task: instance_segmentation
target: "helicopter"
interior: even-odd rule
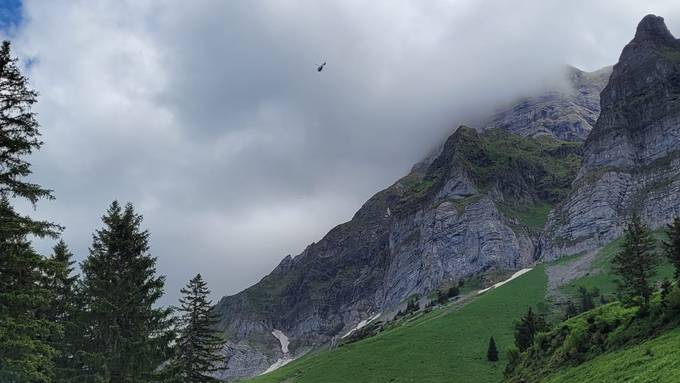
[[[320,72],[321,72],[326,64],[326,62],[324,62],[320,65],[317,64],[317,71]]]

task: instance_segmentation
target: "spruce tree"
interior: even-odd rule
[[[666,256],[673,265],[675,269],[675,276],[677,281],[680,282],[680,217],[676,217],[671,224],[667,226],[668,241],[664,242],[664,248]]]
[[[580,296],[581,308],[581,312],[589,311],[590,310],[596,307],[592,299],[594,294],[588,291],[585,287],[581,286],[578,288],[578,292]]]
[[[494,338],[493,339],[493,335],[489,340],[487,354],[487,360],[490,361],[498,361],[498,352]]]
[[[578,310],[574,304],[571,300],[568,300],[567,303],[565,311],[565,319],[568,319],[578,314]]]
[[[48,259],[48,270],[46,274],[46,288],[53,293],[52,305],[46,310],[50,320],[60,325],[63,330],[63,335],[55,341],[54,346],[58,353],[55,359],[55,373],[58,381],[64,381],[67,377],[77,373],[73,370],[77,369],[76,360],[76,346],[79,333],[75,322],[77,313],[76,285],[78,277],[73,274],[75,261],[72,254],[62,239],[53,247],[53,253]]]
[[[179,338],[177,344],[177,354],[172,364],[172,370],[175,377],[186,383],[213,382],[219,381],[210,375],[223,369],[224,360],[220,353],[225,341],[216,331],[216,326],[219,321],[219,317],[212,309],[208,296],[210,292],[200,274],[197,274],[181,292],[184,296],[180,299],[179,316]]]
[[[515,339],[515,344],[518,350],[522,352],[529,348],[533,344],[535,336],[540,332],[547,330],[547,325],[542,316],[534,314],[530,306],[525,316],[515,323],[515,331],[514,335]]]
[[[164,277],[156,275],[156,259],[148,254],[149,233],[141,229],[142,217],[135,212],[131,203],[122,208],[115,200],[102,218],[103,227],[95,232],[89,256],[82,264],[82,291],[84,310],[80,317],[82,335],[81,344],[83,365],[88,367],[84,372],[88,377],[88,381],[104,381],[113,383],[130,382],[147,382],[157,379],[156,370],[169,355],[169,344],[174,335],[170,331],[169,309],[154,307],[163,293]]]
[[[38,94],[29,88],[27,78],[21,73],[16,59],[11,56],[10,43],[5,40],[0,48],[0,381],[17,383],[28,382],[48,382],[53,374],[52,359],[56,352],[50,343],[60,335],[60,328],[46,316],[44,308],[52,304],[52,293],[43,285],[43,279],[48,267],[44,258],[35,252],[29,240],[31,236],[41,237],[55,236],[61,228],[51,223],[33,220],[29,217],[18,214],[12,206],[9,200],[24,199],[35,205],[41,199],[52,199],[51,191],[24,179],[31,174],[31,166],[26,157],[41,147],[39,125],[31,108],[37,101]]]
[[[651,283],[651,279],[654,275],[659,261],[655,249],[655,242],[648,228],[643,224],[638,216],[633,214],[625,230],[622,249],[619,253],[615,255],[612,262],[614,271],[622,278],[619,284],[619,290],[624,298],[633,302],[644,309],[648,307],[650,297],[653,291],[653,287]]]

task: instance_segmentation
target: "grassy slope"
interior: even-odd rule
[[[544,382],[551,383],[594,382],[607,383],[629,382],[644,383],[678,383],[680,367],[680,327],[659,337],[634,346],[608,353],[570,369],[560,371],[548,377]]]
[[[611,262],[616,253],[620,251],[621,245],[624,239],[620,238],[602,248],[595,257],[591,266],[592,272],[588,275],[574,280],[561,288],[562,291],[571,296],[577,296],[578,287],[582,286],[591,289],[596,287],[604,294],[611,295],[615,293],[616,289],[616,277],[613,272]],[[662,249],[661,242],[668,238],[663,230],[652,232],[658,244],[658,250],[660,258],[660,264],[657,270],[657,275],[652,279],[656,282],[665,278],[672,279],[674,272],[674,268],[667,261],[662,254]],[[570,261],[575,258],[568,257]]]
[[[265,383],[284,382],[288,383],[395,382],[499,382],[505,362],[503,351],[512,344],[512,322],[526,311],[527,306],[541,304],[545,296],[547,281],[542,265],[523,276],[499,288],[486,293],[460,309],[450,312],[446,310],[436,310],[404,325],[359,342],[347,345],[330,352],[323,352],[303,358],[267,375],[255,378],[249,382]],[[487,342],[490,336],[495,336],[502,359],[496,363],[486,362]]]

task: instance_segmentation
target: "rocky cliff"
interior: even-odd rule
[[[680,213],[680,41],[672,36],[661,17],[648,15],[640,23],[634,38],[623,50],[618,62],[614,67],[608,84],[601,94],[601,114],[585,144],[583,165],[574,184],[574,190],[564,203],[552,212],[546,229],[544,258],[552,259],[565,254],[571,254],[595,249],[621,235],[627,216],[636,211],[651,227],[658,227]]]
[[[223,316],[222,327],[230,341],[226,354],[229,368],[221,377],[227,379],[252,375],[321,345],[334,342],[360,322],[400,303],[413,294],[430,292],[446,282],[454,281],[489,270],[521,268],[534,262],[539,254],[539,234],[550,207],[566,197],[581,162],[581,144],[555,140],[551,137],[526,138],[498,129],[481,132],[462,126],[448,138],[441,151],[425,169],[413,172],[368,200],[349,222],[339,225],[297,257],[286,257],[273,272],[252,287],[236,295],[223,298],[216,307]],[[291,341],[288,352],[283,352],[278,339],[272,335],[277,329]]]
[[[600,104],[599,95],[606,85],[613,67],[606,67],[593,72],[585,72],[573,67],[567,67],[565,73],[564,84],[558,84],[551,89],[538,95],[524,98],[497,112],[483,126],[490,128],[500,128],[520,135],[534,137],[542,135],[548,135],[561,140],[570,141],[584,141],[592,129],[600,113]]]

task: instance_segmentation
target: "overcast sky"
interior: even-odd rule
[[[41,94],[36,110],[43,130],[44,148],[33,157],[34,180],[55,190],[56,201],[41,202],[32,214],[66,225],[63,237],[81,261],[87,254],[93,230],[100,227],[100,217],[113,199],[134,202],[151,234],[152,254],[158,257],[160,272],[167,275],[167,294],[163,303],[174,303],[179,288],[200,271],[207,280],[215,298],[247,288],[271,270],[287,254],[297,254],[339,222],[347,221],[366,199],[401,176],[455,127],[512,99],[539,89],[566,63],[590,70],[615,63],[624,44],[632,38],[637,23],[647,12],[664,16],[671,31],[680,34],[680,5],[677,0],[659,1],[468,0],[268,1],[25,0],[3,0],[0,6],[0,33],[13,41],[14,53],[20,56],[33,85]],[[315,64],[328,61],[325,70],[318,74]],[[41,250],[52,244],[38,243]]]

